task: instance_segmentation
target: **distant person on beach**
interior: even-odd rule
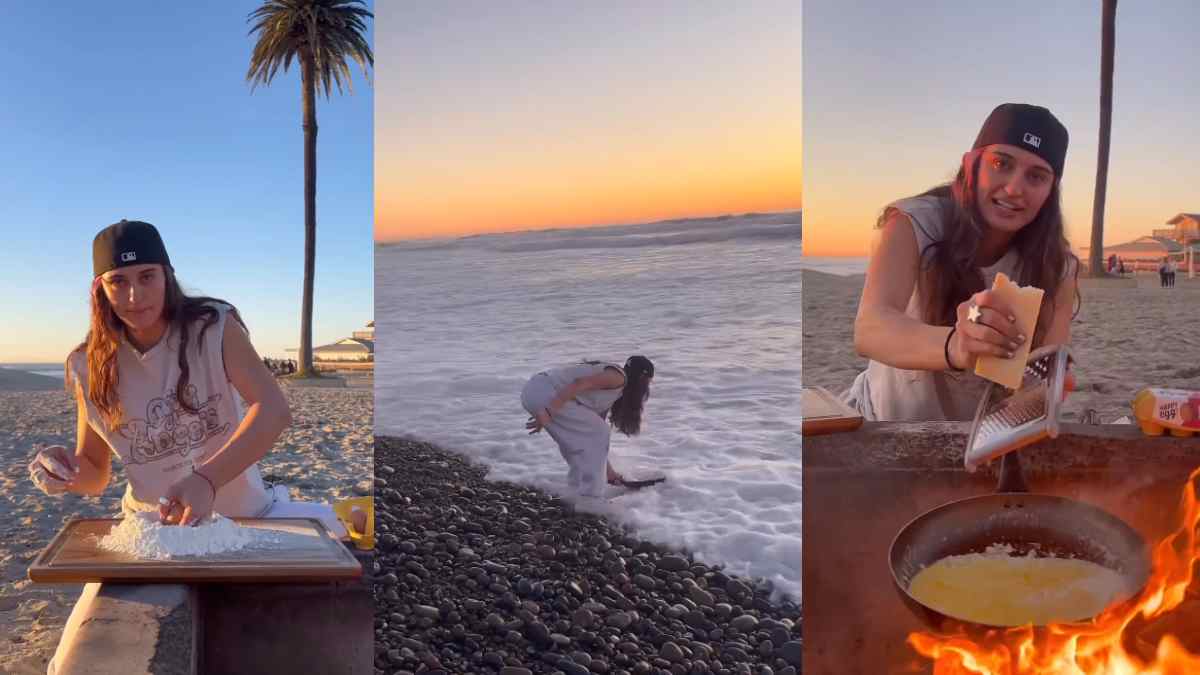
[[[102,495],[112,478],[112,455],[120,457],[128,482],[121,504],[123,513],[156,512],[163,523],[181,525],[198,523],[215,511],[227,517],[308,517],[321,519],[337,537],[348,534],[328,504],[290,502],[286,486],[264,484],[257,464],[291,421],[288,402],[252,346],[240,315],[230,304],[213,298],[188,296],[183,292],[158,231],[148,223],[124,220],[103,229],[94,239],[90,323],[85,341],[70,354],[65,364],[65,385],[75,394],[78,414],[76,450],[57,445],[40,450],[29,465],[32,482],[47,495]],[[87,584],[66,625],[60,649],[81,620],[80,611],[94,599],[100,584]],[[58,653],[47,671],[54,673]]]
[[[1164,288],[1168,286],[1168,263],[1165,257],[1160,263],[1158,270],[1160,277],[1160,287]]]
[[[522,405],[531,416],[525,427],[533,434],[545,429],[556,443],[569,468],[567,476],[568,489],[581,497],[603,497],[605,481],[617,485],[625,479],[609,464],[610,425],[630,437],[640,432],[643,410],[654,375],[654,364],[644,356],[631,356],[623,366],[595,361],[584,362],[543,371],[533,376],[524,387],[521,396]]]
[[[843,398],[870,421],[972,420],[987,383],[973,374],[975,361],[981,354],[1009,358],[1023,341],[1032,341],[1032,348],[1069,343],[1079,265],[1065,237],[1059,190],[1068,146],[1068,131],[1048,109],[1024,104],[1002,104],[987,117],[971,149],[963,155],[954,181],[887,205],[879,217],[853,336],[857,352],[869,359],[868,368],[858,375]],[[1034,335],[1021,335],[1011,309],[989,291],[1000,271],[1021,285],[1041,288],[1045,292]]]

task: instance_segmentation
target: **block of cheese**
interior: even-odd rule
[[[1027,338],[1014,352],[1014,357],[1010,359],[987,355],[981,356],[976,360],[975,374],[1011,389],[1016,389],[1020,386],[1030,350],[1044,291],[1035,287],[1021,287],[1014,283],[1003,273],[997,273],[992,289],[993,294],[1010,308],[1016,318],[1019,333]]]

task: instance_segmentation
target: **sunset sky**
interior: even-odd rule
[[[304,251],[303,152],[299,75],[295,66],[252,94],[244,78],[254,42],[246,18],[262,2],[251,0],[183,4],[133,0],[119,3],[8,3],[0,29],[0,77],[7,85],[0,102],[0,223],[6,259],[0,269],[0,312],[6,330],[0,332],[0,363],[61,363],[86,334],[88,321],[92,239],[102,228],[121,219],[149,221],[158,227],[185,291],[227,299],[241,311],[257,351],[264,356],[285,357],[299,343]],[[355,69],[353,94],[319,101],[317,232],[313,341],[316,346],[348,336],[373,318],[372,173],[372,90]]]
[[[792,0],[739,3],[678,2],[559,3],[531,2],[382,3],[378,6],[375,169],[376,241],[455,236],[482,232],[636,222],[678,217],[800,208],[801,156],[800,3]]]
[[[983,13],[975,3],[921,0],[899,4],[804,0],[805,200],[804,254],[809,256],[864,255],[873,225],[885,204],[951,179],[963,152],[969,149],[985,117],[1000,102],[1023,102],[1046,106],[1069,128],[1070,140],[1063,185],[1068,237],[1075,248],[1089,244],[1099,122],[1100,1],[1074,0],[1056,3],[1022,0],[991,6]],[[1105,243],[1121,243],[1146,234],[1180,212],[1200,212],[1200,123],[1200,94],[1195,73],[1200,60],[1200,43],[1195,39],[1200,7],[1194,0],[1169,0],[1151,3],[1121,2],[1117,10],[1112,140],[1107,195]]]

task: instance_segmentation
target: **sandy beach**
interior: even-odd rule
[[[114,462],[114,481],[100,497],[46,497],[29,481],[27,468],[35,443],[59,444],[74,448],[76,415],[73,397],[63,391],[61,380],[0,369],[0,456],[4,461],[0,476],[0,613],[0,673],[43,673],[61,635],[61,630],[82,586],[33,584],[27,580],[27,566],[70,517],[113,517],[119,515],[124,479],[119,462]],[[370,493],[372,476],[373,390],[365,385],[339,388],[293,386],[283,381],[294,421],[260,465],[265,480],[290,485],[293,500],[329,501]]]
[[[1185,310],[1200,301],[1200,278],[1190,280],[1181,271],[1173,288],[1160,288],[1157,274],[1143,274],[1127,279],[1080,279],[1082,306],[1072,325],[1071,345],[1078,388],[1065,402],[1064,419],[1077,422],[1090,410],[1094,410],[1102,423],[1111,423],[1124,416],[1131,416],[1130,400],[1143,387],[1171,387],[1200,390],[1200,324],[1191,324]],[[853,322],[862,288],[863,275],[839,276],[806,270],[803,275],[803,378],[806,386],[822,386],[839,395],[849,387],[857,373],[866,367],[866,360],[856,355],[853,348]]]

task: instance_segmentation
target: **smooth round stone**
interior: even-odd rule
[[[440,617],[440,614],[438,609],[434,607],[426,605],[416,605],[413,610],[416,615],[423,618],[436,619]]]
[[[565,648],[569,646],[571,642],[570,638],[565,635],[558,633],[550,633],[549,638],[555,645],[561,648]]]
[[[622,629],[627,628],[632,622],[632,618],[627,612],[616,612],[608,617],[605,621],[606,625]]]
[[[802,643],[798,640],[795,640],[784,643],[780,649],[780,656],[789,664],[800,668],[802,659]]]
[[[682,649],[675,642],[667,641],[661,646],[659,653],[660,657],[672,663],[682,661],[685,656]]]
[[[581,608],[572,613],[572,621],[577,625],[585,629],[591,628],[594,624],[596,618],[593,612],[585,608]]]
[[[730,623],[731,626],[742,632],[749,632],[755,629],[759,622],[757,618],[752,615],[744,614],[733,619]]]
[[[707,591],[697,586],[688,588],[688,597],[700,606],[713,606],[715,601],[714,596]]]

